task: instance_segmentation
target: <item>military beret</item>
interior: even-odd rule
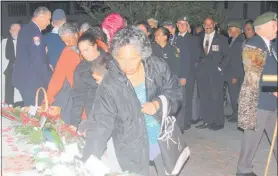
[[[241,29],[242,29],[242,26],[240,22],[235,21],[231,21],[228,25],[228,27],[235,27]]]
[[[256,26],[261,25],[273,20],[277,20],[277,14],[273,12],[267,12],[263,14],[259,16],[258,16],[254,22],[254,26]]]
[[[165,21],[160,25],[163,26],[174,26],[172,27],[176,26],[170,21]]]
[[[188,23],[189,19],[185,16],[178,18],[177,21],[187,21]]]

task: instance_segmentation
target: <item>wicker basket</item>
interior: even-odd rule
[[[59,116],[61,112],[61,108],[57,106],[50,106],[48,105],[48,101],[47,94],[44,88],[42,87],[40,87],[37,91],[36,93],[35,106],[38,107],[37,112],[40,113],[44,112],[48,115],[53,117],[58,116]],[[42,89],[44,96],[44,105],[42,106],[38,106],[39,93]],[[24,111],[28,113],[30,108],[31,107],[24,107]]]

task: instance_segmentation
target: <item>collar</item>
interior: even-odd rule
[[[267,39],[261,36],[261,37],[264,41],[268,48],[269,50],[270,48],[270,40]]]
[[[213,32],[209,34],[205,34],[205,37],[208,36],[211,38],[212,37],[215,35],[215,29]]]
[[[58,34],[59,28],[56,28],[56,27],[52,29],[52,33]]]
[[[184,37],[185,36],[187,32],[183,32],[185,33],[179,33],[178,36],[180,36]]]
[[[41,30],[39,26],[33,21],[32,21],[39,29],[41,33]]]

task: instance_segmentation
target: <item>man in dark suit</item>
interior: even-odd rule
[[[244,76],[244,71],[242,61],[242,48],[243,42],[246,38],[242,35],[241,30],[242,28],[240,23],[235,21],[233,21],[229,23],[228,28],[230,36],[228,36],[232,38],[229,48],[229,56],[231,59],[224,73],[225,73],[225,81],[227,81],[228,85],[228,89],[231,101],[233,112],[232,116],[227,120],[230,122],[236,122],[237,120],[238,108],[237,103],[238,105],[238,98],[242,82],[243,82]]]
[[[13,71],[12,78],[12,82],[14,86],[18,89],[23,98],[24,106],[35,105],[35,94],[38,88],[42,87],[47,88],[49,81],[51,77],[52,73],[49,66],[47,62],[46,51],[45,46],[42,40],[41,30],[44,30],[50,23],[51,16],[51,12],[45,7],[38,7],[34,12],[32,20],[20,30],[18,37],[17,46],[17,50],[16,59]]]
[[[173,45],[177,48],[180,53],[180,61],[181,59],[180,68],[180,79],[181,83],[184,87],[184,101],[182,107],[179,112],[178,115],[178,120],[181,120],[179,124],[182,128],[182,129],[186,130],[190,128],[191,127],[192,113],[193,103],[192,103],[194,88],[196,86],[195,79],[195,63],[201,52],[202,52],[200,47],[199,46],[198,42],[198,38],[194,36],[189,33],[190,27],[187,17],[182,17],[177,20],[177,26],[179,31],[178,35],[174,37]],[[198,119],[200,115],[197,115],[194,119]],[[196,113],[193,114],[196,115]]]
[[[201,129],[208,128],[212,130],[218,130],[224,128],[224,113],[223,100],[224,94],[223,90],[224,82],[224,71],[229,62],[228,51],[228,39],[222,35],[215,33],[217,32],[214,30],[216,22],[212,18],[208,17],[204,20],[203,26],[205,30],[205,34],[200,37],[200,45],[203,46],[206,56],[199,61],[197,75],[198,87],[200,95],[200,100],[201,116],[203,119],[204,123],[196,127]]]
[[[4,39],[2,42],[2,48],[3,56],[2,60],[3,65],[7,65],[4,63],[6,58],[6,61],[8,61],[8,64],[3,74],[5,75],[5,82],[4,84],[5,88],[5,92],[3,98],[7,104],[12,105],[20,105],[20,102],[15,102],[14,97],[15,90],[12,84],[12,76],[13,68],[16,57],[17,49],[16,51],[17,40],[18,34],[21,28],[21,24],[15,22],[10,25],[10,29],[9,31],[10,33],[7,39]]]

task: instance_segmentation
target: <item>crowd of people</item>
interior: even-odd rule
[[[163,94],[168,100],[168,115],[175,116],[182,133],[191,128],[194,123],[196,128],[218,131],[224,128],[225,121],[224,108],[224,98],[227,91],[234,113],[226,119],[230,122],[238,122],[240,127],[245,130],[243,142],[237,172],[237,176],[255,176],[252,169],[252,161],[264,129],[270,137],[274,127],[277,113],[277,93],[260,93],[260,87],[263,83],[260,78],[263,73],[272,74],[277,74],[277,40],[271,45],[273,40],[277,38],[277,18],[275,13],[268,12],[258,17],[255,21],[248,20],[243,27],[238,21],[230,21],[227,27],[228,38],[221,34],[216,28],[217,22],[211,17],[206,17],[201,25],[192,30],[190,24],[190,17],[185,16],[178,18],[176,22],[167,21],[160,23],[153,18],[130,25],[119,13],[112,13],[105,17],[100,26],[91,26],[88,22],[78,26],[73,23],[69,23],[63,10],[57,9],[52,13],[45,7],[38,7],[34,12],[32,20],[21,28],[21,24],[13,23],[10,27],[10,36],[2,41],[2,50],[8,62],[4,67],[5,82],[4,99],[6,103],[16,106],[35,106],[35,95],[38,88],[42,87],[47,90],[48,105],[61,107],[61,118],[86,138],[82,161],[86,161],[91,155],[101,158],[105,150],[115,149],[116,157],[122,170],[128,170],[145,176],[149,175],[149,168],[150,160],[155,166],[159,176],[165,176],[163,161],[158,143],[158,139],[162,114],[162,102],[158,97]],[[51,32],[42,35],[42,31],[51,24],[53,28]],[[23,101],[14,99],[15,90],[21,95]],[[40,102],[45,103],[40,95]]]

